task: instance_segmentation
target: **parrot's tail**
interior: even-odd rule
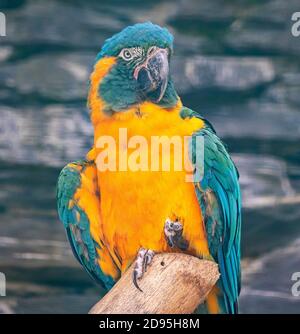
[[[227,297],[225,293],[223,293],[222,286],[220,282],[218,282],[216,288],[213,289],[208,296],[206,301],[197,307],[195,314],[238,314],[239,312],[238,300],[232,303],[230,301]],[[215,291],[217,290],[218,292]]]

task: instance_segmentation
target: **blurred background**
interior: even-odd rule
[[[243,196],[243,287],[241,297],[241,313],[300,312],[300,297],[293,297],[291,291],[291,275],[300,270],[300,39],[291,35],[292,13],[300,10],[299,0],[222,0],[126,0],[85,1],[81,0],[0,0],[0,10],[7,15],[7,37],[0,37],[0,271],[7,275],[7,297],[0,297],[0,313],[85,313],[99,298],[101,291],[75,261],[56,213],[55,186],[60,169],[67,163],[84,157],[92,142],[92,130],[86,105],[88,78],[96,55],[105,39],[130,24],[149,20],[169,28],[175,36],[175,53],[172,69],[175,82],[184,104],[198,111],[211,122],[227,145],[240,171]]]

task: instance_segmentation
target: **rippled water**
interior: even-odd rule
[[[92,129],[86,107],[87,81],[95,57],[105,39],[129,24],[149,20],[169,27],[176,37],[175,54],[172,69],[177,88],[185,104],[197,110],[210,121],[227,144],[240,171],[244,208],[243,253],[244,281],[241,302],[242,312],[300,312],[300,299],[292,296],[290,290],[292,273],[300,270],[300,147],[299,143],[300,135],[300,39],[291,36],[291,13],[300,10],[299,1],[225,1],[218,0],[202,1],[196,0],[180,1],[138,0],[118,1],[103,1],[64,0],[58,1],[1,0],[0,8],[7,16],[7,37],[0,37],[0,269],[7,277],[7,298],[0,297],[0,312],[86,312],[101,293],[75,261],[66,242],[63,230],[57,219],[55,205],[55,184],[59,171],[66,162],[82,158],[92,142]]]

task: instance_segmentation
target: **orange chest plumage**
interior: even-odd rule
[[[120,257],[122,263],[129,263],[135,258],[137,251],[141,246],[158,252],[170,251],[165,240],[163,231],[166,218],[175,216],[180,217],[184,226],[184,237],[189,243],[188,252],[200,256],[209,254],[200,208],[196,196],[193,183],[186,181],[187,171],[183,168],[179,170],[173,168],[177,152],[170,150],[169,154],[170,164],[170,171],[162,171],[161,164],[158,171],[153,169],[153,163],[149,148],[153,145],[152,138],[164,136],[170,138],[174,136],[181,138],[184,144],[184,137],[190,136],[194,132],[203,126],[203,121],[197,118],[182,120],[179,115],[181,103],[171,110],[166,110],[148,102],[140,105],[139,110],[132,109],[104,119],[95,126],[95,144],[97,157],[102,154],[104,148],[109,151],[110,158],[114,161],[111,166],[116,166],[115,170],[103,170],[100,165],[102,161],[96,160],[98,164],[98,180],[101,196],[102,236],[107,246]],[[134,149],[128,149],[128,145],[120,142],[120,130],[126,133],[128,142],[135,136],[142,136],[144,145],[138,145],[140,156],[133,159],[132,154]],[[140,160],[141,155],[149,158],[145,160],[146,166],[141,170],[132,170],[131,160]],[[105,137],[113,138],[116,145],[99,147],[99,139]],[[126,168],[120,168],[120,155],[122,150],[126,150]],[[163,149],[155,159],[162,158]]]

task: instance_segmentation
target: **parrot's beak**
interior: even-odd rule
[[[148,56],[143,64],[136,66],[134,73],[134,77],[138,82],[142,91],[145,93],[157,91],[157,97],[156,101],[159,102],[164,95],[168,82],[169,70],[168,51],[165,49],[158,49]]]

